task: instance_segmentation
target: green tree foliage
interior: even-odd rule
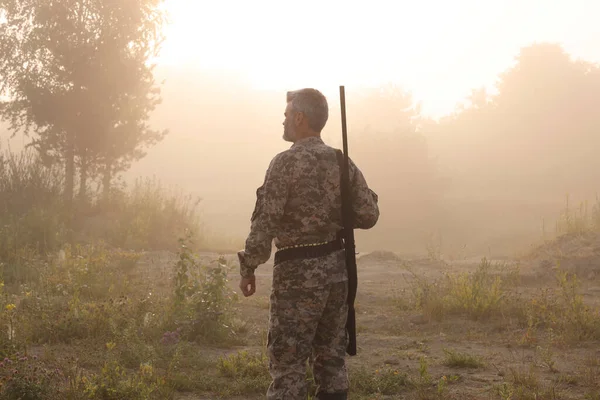
[[[32,144],[48,163],[61,162],[65,167],[65,196],[69,203],[73,196],[76,166],[80,171],[80,193],[84,198],[88,178],[97,174],[104,174],[104,188],[107,194],[113,174],[127,169],[133,161],[144,156],[144,148],[161,140],[167,132],[151,130],[147,122],[150,113],[160,101],[160,91],[154,84],[152,58],[156,56],[162,40],[162,27],[166,19],[161,0],[18,0],[0,0],[0,93],[10,100],[3,102],[0,110],[3,120],[9,121],[12,132],[23,130],[28,134],[35,133]]]

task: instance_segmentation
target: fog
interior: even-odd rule
[[[473,99],[464,99],[464,106],[451,115],[434,121],[420,115],[418,106],[400,86],[371,89],[346,87],[350,155],[364,172],[369,184],[380,195],[381,221],[373,230],[356,234],[361,251],[380,249],[423,254],[429,245],[435,245],[449,255],[511,255],[552,234],[568,194],[574,205],[583,200],[594,201],[600,174],[595,156],[600,124],[596,109],[600,95],[600,81],[597,66],[584,67],[557,46],[540,44],[526,48],[521,56],[515,54],[515,65],[497,75],[506,74],[495,95],[486,95],[474,90]],[[203,197],[204,218],[208,229],[219,234],[243,239],[247,233],[256,190],[272,157],[290,146],[281,139],[285,91],[258,91],[233,76],[205,71],[198,72],[173,69],[159,71],[166,79],[163,104],[155,114],[154,124],[170,129],[170,135],[130,171],[129,176],[154,174],[167,182],[176,184]],[[330,103],[330,119],[322,134],[325,141],[332,146],[341,147],[341,129],[337,86],[322,88]]]
[[[474,88],[471,98],[455,100],[462,103],[452,114],[433,119],[420,113],[420,107],[401,86],[370,88],[346,86],[349,145],[350,155],[362,170],[372,188],[380,197],[381,220],[373,230],[357,233],[358,251],[387,250],[408,254],[424,254],[434,249],[448,257],[487,256],[511,256],[553,234],[567,195],[576,207],[581,200],[590,200],[589,210],[591,214],[600,176],[600,167],[596,154],[599,142],[600,68],[595,64],[575,59],[554,44],[536,44],[523,48],[509,68],[498,71],[498,82],[493,92]],[[139,176],[155,176],[165,183],[202,197],[202,217],[206,234],[228,238],[241,247],[248,230],[257,187],[261,185],[268,164],[275,154],[290,147],[281,139],[286,90],[259,90],[232,74],[186,67],[163,66],[156,71],[157,82],[164,79],[163,102],[153,114],[151,124],[157,128],[170,130],[168,136],[155,146],[123,176],[128,182]],[[338,86],[320,88],[329,97],[330,119],[322,135],[325,142],[335,147],[341,147],[341,131]],[[17,136],[9,142],[17,150],[27,140]]]

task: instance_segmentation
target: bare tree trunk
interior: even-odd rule
[[[73,238],[74,216],[73,201],[75,170],[75,134],[71,131],[68,132],[66,137],[67,141],[65,153],[65,189],[64,193],[65,211],[65,222],[67,230],[67,241],[72,242]]]
[[[75,170],[75,138],[73,132],[67,132],[67,145],[65,153],[65,188],[64,195],[65,199],[65,204],[68,212],[72,211],[73,202]]]
[[[83,205],[87,202],[87,189],[88,167],[88,161],[86,149],[83,149],[80,157],[81,161],[80,170],[80,180],[79,195],[78,195],[80,203]]]
[[[103,196],[105,201],[108,201],[110,197],[111,184],[112,178],[112,162],[110,161],[106,161],[105,166],[103,178]]]

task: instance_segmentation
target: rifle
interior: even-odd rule
[[[348,145],[346,119],[345,94],[345,90],[344,86],[340,86],[341,117],[342,121],[343,153],[343,160],[338,150],[338,161],[340,161],[341,177],[341,193],[342,203],[343,233],[342,235],[344,243],[346,265],[348,276],[348,294],[347,298],[348,312],[346,328],[349,338],[348,345],[346,351],[349,355],[353,356],[357,354],[356,335],[356,320],[354,304],[357,291],[357,271],[354,232],[354,225],[349,175],[349,168]]]

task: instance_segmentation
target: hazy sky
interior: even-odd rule
[[[175,64],[196,64],[201,68],[221,68],[245,74],[256,88],[283,90],[304,86],[318,87],[328,94],[337,93],[338,85],[343,84],[350,90],[353,85],[371,86],[389,82],[399,83],[412,91],[417,99],[423,101],[425,113],[436,115],[448,112],[475,87],[493,84],[497,74],[510,66],[519,48],[535,41],[560,42],[574,56],[600,62],[600,25],[596,22],[600,11],[600,0],[473,0],[369,1],[309,0],[298,1],[278,0],[218,0],[167,0],[173,18],[163,52],[163,62]]]

